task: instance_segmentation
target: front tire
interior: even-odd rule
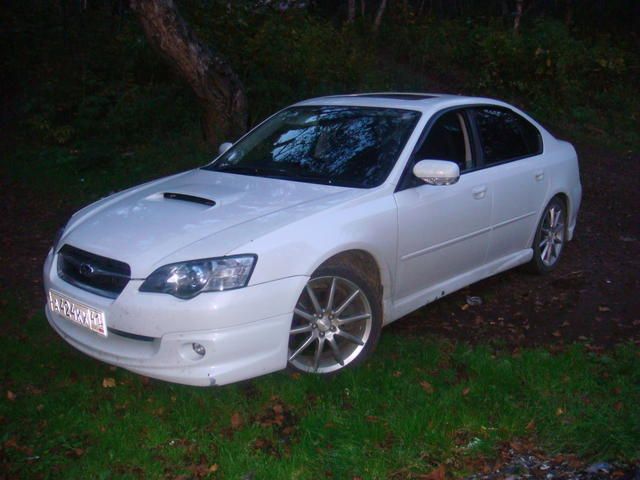
[[[532,246],[534,254],[532,259],[528,265],[530,271],[540,274],[545,274],[555,269],[559,261],[565,245],[567,236],[566,229],[567,210],[565,202],[558,197],[554,197],[545,208],[537,229]]]
[[[301,294],[294,310],[289,340],[288,363],[292,369],[306,373],[331,374],[363,362],[374,350],[380,335],[382,324],[380,301],[375,289],[355,271],[349,268],[340,266],[320,267],[312,276]]]

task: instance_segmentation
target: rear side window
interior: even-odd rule
[[[536,155],[542,153],[542,143],[539,131],[530,122],[508,109],[497,107],[485,107],[476,109],[474,115],[480,138],[484,160],[485,164],[492,164],[519,158]]]

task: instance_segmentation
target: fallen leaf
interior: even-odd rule
[[[428,381],[424,380],[420,382],[420,384],[423,390],[427,393],[431,394],[434,392],[434,388]]]
[[[209,473],[214,473],[219,470],[219,466],[218,464],[214,464],[210,466],[208,470]]]
[[[105,377],[107,378],[103,378],[102,385],[105,388],[114,388],[116,385],[116,381],[114,378],[110,377]]]
[[[616,411],[620,411],[623,407],[623,403],[619,401],[620,402],[616,402],[613,406]]]
[[[243,422],[242,417],[240,413],[236,412],[231,417],[231,427],[235,430],[239,429],[242,426]]]
[[[462,394],[463,396],[467,396],[470,392],[470,388],[468,387],[467,387],[462,390]]]
[[[556,337],[560,337],[562,335],[560,331],[558,330],[555,331],[551,334]]]
[[[435,469],[428,474],[424,475],[421,475],[420,478],[424,480],[445,480],[445,470],[444,465],[441,465]]]
[[[16,397],[16,393],[15,395],[12,391],[8,390],[6,395],[8,400],[11,401],[15,401]]]
[[[400,371],[394,371],[392,375],[397,378],[398,376],[399,378],[402,374],[402,372]]]
[[[536,426],[535,421],[532,419],[525,427],[527,431],[530,431],[535,430]]]
[[[556,411],[556,415],[559,416],[564,414],[565,413],[565,409],[564,411],[563,409],[559,407]]]

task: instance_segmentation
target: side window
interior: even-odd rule
[[[440,116],[432,126],[422,145],[415,155],[415,161],[425,160],[423,159],[446,160],[456,162],[459,166],[461,172],[472,168],[472,158],[468,132],[463,114],[459,111],[451,111]]]
[[[485,164],[491,164],[518,158],[540,154],[542,150],[541,136],[537,129],[529,122],[515,113],[507,109],[498,107],[483,107],[475,110],[475,120],[478,130]]]

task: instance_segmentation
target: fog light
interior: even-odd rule
[[[200,356],[204,356],[206,352],[206,351],[205,347],[198,343],[192,343],[192,347],[194,352],[198,355]]]

